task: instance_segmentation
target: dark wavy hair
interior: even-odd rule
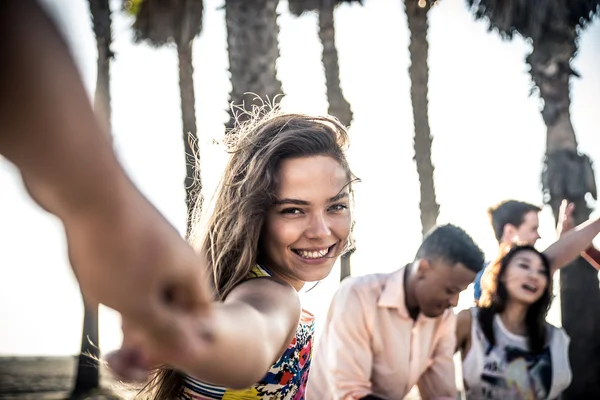
[[[509,264],[516,254],[523,251],[531,251],[537,254],[541,259],[546,271],[547,285],[542,296],[527,309],[525,321],[529,346],[532,352],[537,354],[542,352],[546,344],[547,335],[545,322],[552,298],[551,289],[550,262],[546,256],[530,245],[517,245],[510,247],[504,247],[499,258],[488,267],[482,278],[482,294],[477,304],[479,308],[477,317],[483,332],[491,347],[496,344],[493,326],[495,314],[500,314],[505,310],[509,297],[507,289],[502,280]]]

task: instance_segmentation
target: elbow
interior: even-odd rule
[[[255,359],[253,363],[249,363],[230,377],[230,382],[226,386],[231,389],[240,390],[247,389],[253,386],[264,378],[271,365],[265,362],[260,362]]]
[[[236,367],[236,373],[229,376],[227,384],[225,386],[232,389],[241,390],[250,388],[263,379],[274,361],[267,357],[266,351],[253,351],[251,356],[249,353],[245,359],[247,361]]]
[[[218,384],[234,390],[242,390],[250,388],[263,379],[277,357],[273,357],[273,352],[272,347],[264,341],[257,341],[253,346],[240,353],[235,365],[235,373],[231,373],[231,369],[227,369],[224,374],[220,374],[222,378]],[[264,337],[264,335],[259,335],[256,337]]]

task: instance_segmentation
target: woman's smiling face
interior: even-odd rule
[[[305,282],[319,281],[329,274],[337,258],[344,249],[351,227],[349,173],[331,156],[312,156],[282,160],[277,176],[276,203],[268,212],[261,240],[261,250],[264,255],[263,259],[268,268],[299,290]]]

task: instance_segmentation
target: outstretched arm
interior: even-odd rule
[[[290,285],[268,278],[255,278],[238,285],[228,296],[224,302],[215,304],[209,317],[198,316],[194,321],[196,335],[189,338],[187,348],[190,363],[177,369],[202,381],[234,389],[246,389],[260,380],[288,347],[295,335],[300,318],[301,310],[298,293]],[[160,365],[159,361],[151,358],[144,366],[130,361],[130,356],[137,348],[145,348],[144,337],[133,329],[128,338],[135,340],[124,341],[123,349],[112,354],[108,358],[113,370],[120,379],[142,381],[148,378],[148,365]],[[133,328],[124,326],[124,333]]]
[[[574,206],[563,201],[559,214],[558,231],[560,238],[543,252],[548,258],[551,264],[552,273],[568,264],[590,247],[593,239],[600,233],[600,218],[593,220],[589,220],[572,229],[572,213]]]
[[[83,293],[90,301],[103,303],[122,313],[123,318],[145,329],[153,344],[162,350],[167,359],[176,363],[184,353],[183,332],[192,328],[185,316],[208,305],[211,294],[201,274],[203,262],[179,236],[176,231],[133,186],[117,161],[107,134],[97,122],[75,65],[61,36],[35,0],[5,0],[0,3],[0,128],[0,152],[19,169],[26,188],[40,206],[59,217],[65,227],[70,259]]]

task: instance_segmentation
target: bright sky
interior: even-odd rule
[[[528,96],[531,83],[524,60],[529,47],[521,38],[507,43],[471,17],[463,0],[443,0],[430,12],[429,99],[437,198],[441,208],[440,223],[452,222],[466,229],[492,258],[497,248],[485,214],[487,207],[509,197],[540,204],[542,200],[540,180],[546,132],[539,110],[539,99]],[[351,261],[355,275],[393,271],[411,260],[420,242],[418,178],[413,160],[413,126],[407,69],[409,36],[402,1],[366,1],[364,7],[343,5],[336,10],[336,37],[344,92],[356,115],[351,130],[350,163],[363,182],[356,187],[356,233],[358,249]],[[0,355],[67,355],[79,352],[83,310],[78,288],[67,261],[64,237],[59,222],[32,203],[25,193],[15,168],[0,160]],[[115,60],[112,65],[113,131],[119,157],[137,185],[180,231],[184,228],[184,168],[176,51],[172,48],[156,49],[131,42],[130,20],[116,11],[113,22]],[[210,142],[223,136],[229,90],[223,0],[205,0],[204,30],[194,47],[196,106],[202,156],[202,174],[207,196],[212,192],[223,166],[223,148]],[[279,75],[285,91],[284,110],[323,114],[327,109],[316,14],[291,17],[283,0],[279,7],[280,44]],[[600,92],[600,25],[594,22],[581,37],[579,53],[574,64],[583,77],[572,81],[572,117],[581,150],[600,163],[598,139]],[[46,0],[63,24],[90,94],[95,89],[96,49],[86,0]],[[329,278],[303,297],[306,307],[323,320],[340,272],[336,266]],[[101,309],[101,347],[105,352],[117,348],[121,339],[118,314]],[[552,217],[547,207],[542,214],[540,248],[547,246],[554,238]],[[465,307],[473,295],[468,290],[460,301]],[[120,0],[113,0],[113,10],[118,10]],[[556,311],[549,319],[559,322]]]

